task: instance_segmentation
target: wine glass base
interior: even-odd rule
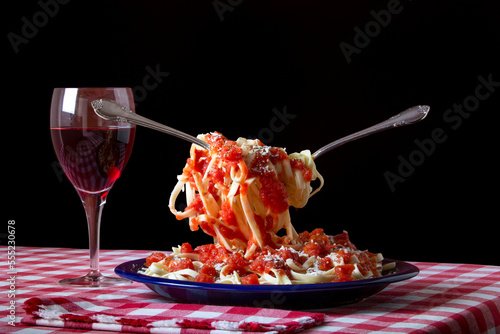
[[[94,288],[107,287],[130,284],[133,282],[126,279],[114,277],[109,277],[101,275],[95,276],[85,275],[85,276],[74,278],[63,279],[59,281],[59,284],[65,286]]]

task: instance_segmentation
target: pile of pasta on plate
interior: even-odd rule
[[[185,166],[170,197],[169,208],[178,220],[188,219],[191,231],[201,230],[214,238],[214,243],[193,247],[188,243],[184,243],[168,254],[156,252],[149,256],[141,273],[147,275],[179,280],[214,283],[241,284],[299,284],[340,282],[379,277],[384,269],[382,265],[382,255],[358,250],[350,241],[347,232],[332,236],[326,235],[321,227],[309,232],[297,233],[290,220],[289,207],[301,208],[306,205],[310,197],[320,190],[324,182],[316,167],[310,150],[288,155],[284,148],[266,146],[261,141],[240,138],[234,142],[216,132],[197,136],[211,145],[209,151],[193,144]],[[185,193],[188,206],[179,212],[175,207],[176,201],[181,192]],[[314,191],[310,181],[319,180],[319,185]]]

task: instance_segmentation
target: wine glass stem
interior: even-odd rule
[[[87,276],[97,278],[101,276],[99,265],[99,252],[100,246],[99,242],[100,238],[100,226],[102,210],[104,206],[106,194],[104,193],[93,194],[87,193],[82,199],[87,218],[89,237],[90,263],[90,270]]]

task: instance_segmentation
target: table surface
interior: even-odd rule
[[[326,314],[326,321],[321,325],[301,332],[306,334],[317,333],[370,333],[374,332],[387,333],[500,333],[500,267],[494,266],[463,264],[411,262],[420,269],[419,275],[408,280],[391,284],[381,292],[358,303],[320,311]],[[15,254],[15,273],[10,272],[8,267],[2,266],[3,274],[0,283],[2,290],[0,297],[0,332],[21,334],[32,333],[38,334],[57,333],[104,333],[100,331],[92,331],[61,329],[37,326],[31,327],[20,324],[20,319],[26,315],[21,305],[25,300],[34,297],[78,296],[82,297],[97,296],[95,289],[78,289],[58,286],[58,279],[77,276],[88,272],[88,250],[59,248],[16,247]],[[141,283],[135,283],[126,286],[98,289],[99,298],[127,297],[132,301],[143,301],[163,303],[168,301],[154,293]],[[101,267],[103,274],[114,275],[113,270],[118,264],[148,256],[152,251],[138,250],[101,250]],[[7,307],[14,299],[16,307],[16,317],[15,326],[10,326]],[[233,333],[233,332],[202,330],[196,329],[192,333]],[[15,296],[8,296],[13,281],[7,281],[14,276],[15,281]],[[0,247],[7,258],[8,250],[6,246]],[[188,329],[183,329],[181,333],[191,333]]]

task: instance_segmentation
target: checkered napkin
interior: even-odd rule
[[[25,301],[24,308],[28,316],[22,319],[22,323],[29,325],[35,325],[57,327],[139,333],[178,333],[187,328],[210,330],[220,330],[240,332],[296,333],[308,328],[316,326],[324,321],[325,315],[321,313],[316,313],[245,307],[231,307],[191,304],[179,304],[138,302],[110,301],[96,303],[91,299],[71,297],[39,298],[34,297]]]

